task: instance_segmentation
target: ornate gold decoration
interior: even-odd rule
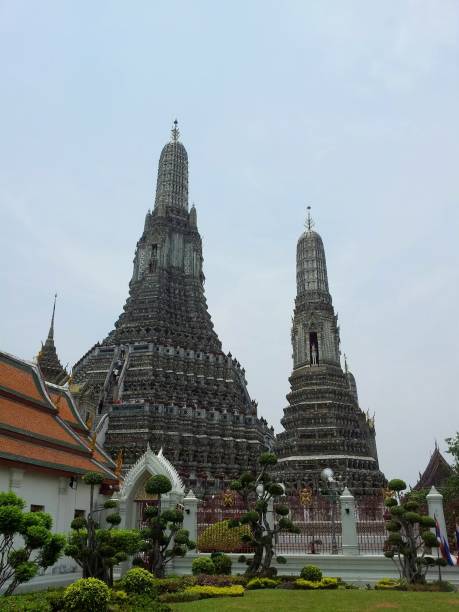
[[[92,452],[94,452],[96,447],[96,432],[94,432],[91,437],[90,440],[90,448]]]
[[[313,496],[313,493],[310,487],[305,487],[299,492],[299,496],[300,502],[303,506],[306,506],[310,504],[312,500]]]
[[[116,462],[116,466],[114,472],[117,477],[120,477],[121,475],[123,465],[124,457],[124,449],[120,449],[117,455]]]
[[[223,492],[223,505],[226,507],[230,507],[234,506],[236,499],[236,494],[235,492],[228,489]]]

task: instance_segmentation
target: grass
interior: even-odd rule
[[[459,593],[423,593],[344,590],[334,591],[321,591],[271,590],[247,591],[242,598],[236,598],[208,599],[190,603],[173,604],[173,610],[180,612],[202,612],[209,611],[224,612],[233,610],[251,612],[258,610],[264,612],[331,612],[383,612],[387,610],[398,610],[402,612],[447,612],[459,611]]]

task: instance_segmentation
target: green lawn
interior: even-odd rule
[[[272,590],[246,591],[243,597],[235,598],[209,599],[190,603],[175,604],[171,606],[178,612],[200,612],[211,611],[222,612],[233,610],[250,612],[259,610],[265,612],[294,612],[299,611],[306,612],[376,612],[388,610],[399,610],[405,612],[450,612],[459,611],[459,593],[418,593],[346,590],[340,590],[334,591],[320,591]]]

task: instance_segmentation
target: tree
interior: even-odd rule
[[[63,535],[51,533],[52,519],[49,514],[42,512],[24,512],[25,501],[12,492],[2,492],[0,496],[0,589],[9,582],[4,595],[11,595],[19,584],[28,581],[35,576],[40,568],[45,569],[55,563],[61,555],[66,540]],[[22,536],[19,547],[18,536]]]
[[[116,510],[118,503],[114,500],[107,500],[102,506],[96,507],[94,500],[94,487],[102,482],[103,477],[100,473],[90,472],[83,477],[84,482],[90,485],[90,509],[87,519],[80,517],[74,519],[71,524],[72,531],[68,538],[68,542],[65,548],[65,554],[73,558],[82,569],[84,578],[98,578],[111,586],[113,582],[113,567],[127,559],[129,555],[136,554],[140,548],[140,532],[136,530],[128,530],[116,528],[122,520],[117,511],[107,515],[105,519],[110,527],[104,529],[100,528],[99,523],[95,518],[104,510]]]
[[[410,584],[425,582],[425,576],[429,568],[439,561],[427,554],[427,549],[437,547],[438,543],[436,536],[430,529],[436,526],[433,518],[419,512],[419,502],[410,495],[403,496],[402,492],[406,489],[406,483],[399,479],[393,479],[388,484],[388,488],[391,493],[385,500],[385,504],[389,511],[390,517],[386,524],[386,528],[389,534],[386,544],[385,556],[393,559],[399,571],[401,579],[405,579]]]
[[[185,556],[188,550],[193,550],[197,545],[189,539],[189,532],[183,528],[183,513],[177,509],[171,509],[161,510],[161,496],[168,493],[172,488],[170,480],[162,475],[154,475],[146,483],[145,490],[148,494],[158,496],[158,506],[148,506],[144,512],[144,518],[148,524],[141,532],[143,542],[142,549],[146,556],[146,564],[149,570],[159,578],[164,577],[166,565],[176,556]]]
[[[269,468],[277,463],[277,457],[271,453],[263,453],[259,458],[260,470],[257,476],[248,472],[244,473],[236,480],[231,483],[231,489],[237,491],[252,507],[238,520],[232,520],[229,524],[232,528],[247,524],[250,528],[250,534],[245,534],[240,537],[242,541],[254,547],[254,556],[247,560],[246,576],[272,576],[274,572],[271,565],[275,552],[275,536],[281,532],[296,533],[300,531],[288,517],[289,510],[287,506],[276,503],[278,497],[284,494],[283,486],[273,480],[269,473]],[[272,525],[268,519],[268,513],[272,505],[274,513],[277,517],[276,525]],[[277,556],[277,563],[285,563],[285,558]]]

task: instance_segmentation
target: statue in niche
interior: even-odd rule
[[[317,365],[318,363],[317,349],[315,345],[313,344],[311,348],[311,353],[312,365]]]

